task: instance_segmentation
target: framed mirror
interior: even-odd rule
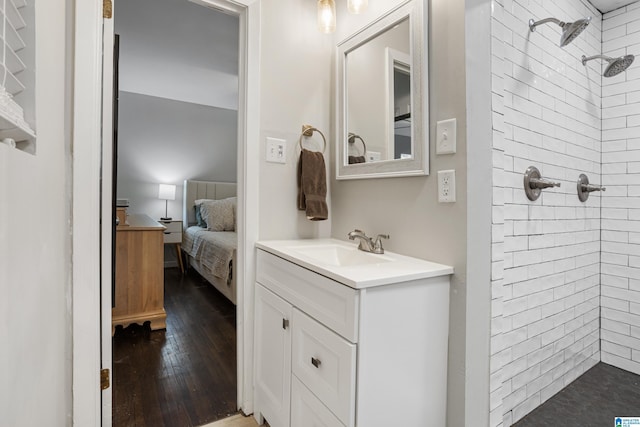
[[[410,0],[401,4],[338,44],[337,51],[337,104],[336,171],[337,179],[356,179],[424,175],[428,174],[428,71],[423,9],[421,0]]]

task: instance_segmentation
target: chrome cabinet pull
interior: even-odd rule
[[[312,365],[317,368],[319,368],[321,364],[321,362],[320,360],[313,357],[312,356],[311,361]]]

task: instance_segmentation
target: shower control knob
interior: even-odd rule
[[[530,201],[534,201],[538,199],[541,193],[542,189],[555,187],[559,187],[562,185],[560,183],[551,181],[546,179],[543,179],[538,169],[534,166],[530,166],[525,172],[524,177],[524,187],[525,193]]]
[[[596,191],[606,191],[606,188],[598,185],[590,184],[587,175],[581,174],[579,177],[577,184],[577,191],[580,202],[585,202],[588,198],[590,193]]]

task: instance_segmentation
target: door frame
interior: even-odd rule
[[[100,390],[101,348],[101,270],[104,266],[101,256],[101,180],[110,174],[109,170],[103,171],[101,160],[103,153],[102,128],[103,30],[102,1],[76,1],[74,23],[73,79],[72,204],[72,293],[70,301],[72,308],[72,390],[73,426],[102,426],[102,394]],[[258,237],[258,185],[260,114],[260,4],[259,0],[195,0],[195,2],[238,15],[240,19],[240,43],[241,49],[239,75],[240,87],[238,117],[239,126],[238,139],[238,234],[240,255],[238,265],[238,300],[243,302],[237,311],[238,381],[238,405],[247,415],[253,412],[253,325],[255,269],[255,243]]]

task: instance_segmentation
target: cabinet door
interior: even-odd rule
[[[256,394],[255,401],[256,411],[266,419],[271,427],[289,427],[291,384],[291,330],[289,324],[293,307],[288,303],[257,283],[255,297],[255,336],[256,358]]]

